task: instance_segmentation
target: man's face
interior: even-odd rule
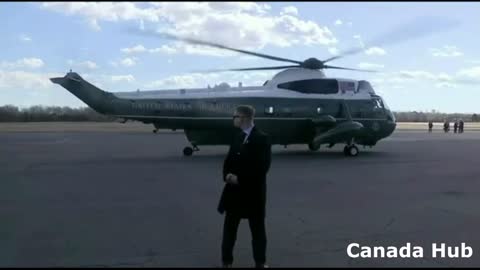
[[[240,128],[245,125],[248,121],[247,117],[244,115],[236,111],[233,116],[233,123],[235,127]]]

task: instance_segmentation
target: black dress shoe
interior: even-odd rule
[[[268,268],[270,267],[266,264],[264,263],[262,264],[257,264],[256,263],[255,268]]]
[[[232,264],[224,264],[226,263],[222,264],[222,268],[232,268]]]

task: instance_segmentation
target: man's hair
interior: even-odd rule
[[[253,119],[255,115],[255,111],[254,107],[253,107],[249,105],[240,105],[236,107],[236,111],[241,114],[246,116],[247,118],[252,119]]]

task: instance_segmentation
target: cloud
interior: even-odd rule
[[[431,72],[420,70],[412,70],[414,71],[402,70],[404,71],[399,71],[398,74],[401,77],[407,79],[420,79],[431,80],[435,80],[439,78],[441,78]],[[445,79],[448,79],[448,75],[443,75],[444,80]]]
[[[23,42],[30,42],[32,41],[31,37],[30,37],[25,34],[21,34],[19,37],[19,39]]]
[[[372,47],[366,50],[365,49],[365,53],[368,55],[371,55],[382,56],[386,54],[386,51],[383,49],[379,47]]]
[[[411,83],[417,84],[423,82],[429,83],[437,88],[455,88],[461,85],[475,85],[480,84],[480,66],[473,67],[460,69],[455,72],[449,74],[444,72],[436,73],[423,70],[400,70],[402,71],[384,73],[380,75],[377,75],[371,80],[377,83],[381,83],[383,85],[387,85]]]
[[[459,79],[460,80],[464,82],[469,82],[480,83],[480,66],[475,66],[475,67],[460,69],[456,74],[456,75]]]
[[[88,19],[88,24],[91,29],[97,32],[98,32],[102,29],[101,28],[98,23],[97,19]]]
[[[0,68],[10,69],[25,68],[32,68],[30,69],[40,68],[44,66],[44,63],[42,59],[36,58],[24,58],[18,60],[14,62],[10,62],[6,61],[0,62]]]
[[[162,45],[161,47],[153,48],[149,49],[140,44],[135,46],[131,48],[124,48],[120,50],[123,52],[129,54],[137,54],[146,52],[151,53],[174,54],[194,54],[198,55],[219,56],[225,57],[226,56],[232,56],[237,54],[237,53],[226,51],[214,49],[208,47],[196,45],[192,45],[186,44],[180,42],[176,42],[168,45]]]
[[[343,24],[343,21],[339,19],[337,19],[334,24],[338,26]]]
[[[433,84],[437,87],[444,87],[446,84],[439,84],[448,82],[452,83],[453,79],[445,73],[435,74],[434,73],[422,70],[400,70],[402,71],[390,72],[385,72],[374,75],[375,76],[369,80],[374,83],[375,87],[381,87],[385,89],[390,89],[395,87],[402,88],[406,88],[405,86],[408,84],[413,84],[417,85],[423,82],[427,82],[432,85]]]
[[[158,22],[159,17],[157,13],[154,9],[142,9],[137,7],[134,3],[128,2],[113,3],[111,2],[48,2],[42,3],[42,7],[46,9],[62,13],[66,15],[80,15],[85,17],[91,26],[98,27],[98,21],[101,20],[113,22],[137,19],[144,19],[150,21]]]
[[[130,75],[113,75],[110,77],[112,82],[120,82],[125,81],[130,83],[131,82],[135,81],[135,80],[134,76],[129,74]]]
[[[251,2],[214,2],[210,3],[207,3],[209,7],[213,9],[213,10],[225,12],[236,12],[240,11],[245,12],[249,12],[261,14],[265,14],[267,11],[271,9],[271,8],[268,4],[261,5]]]
[[[328,52],[333,55],[337,55],[339,54],[339,50],[335,47],[330,47],[332,48],[328,48]]]
[[[138,59],[134,58],[127,58],[123,59],[120,63],[125,67],[130,67],[136,65],[136,60]]]
[[[456,57],[463,56],[463,54],[456,46],[452,46],[446,45],[441,48],[433,48],[429,49],[430,53],[435,57]]]
[[[90,69],[97,69],[98,67],[98,66],[95,62],[89,61],[86,61],[79,63],[79,66],[84,67]]]
[[[72,67],[87,69],[92,70],[97,69],[99,66],[94,62],[89,60],[81,62],[76,62],[72,60],[68,60],[67,63]]]
[[[218,50],[202,46],[193,45],[185,44],[178,42],[171,45],[162,45],[161,47],[147,50],[151,53],[177,54],[202,55],[222,57],[237,55],[237,53],[228,51]]]
[[[145,47],[143,45],[139,44],[135,46],[130,48],[124,48],[120,50],[124,53],[130,54],[133,53],[138,53],[145,52],[147,51]]]
[[[466,62],[470,64],[480,64],[480,60],[467,60]]]
[[[204,82],[200,87],[201,82],[205,81],[207,79],[208,75],[194,74],[189,75],[176,75],[168,77],[164,79],[154,81],[147,84],[146,85],[147,88],[185,88],[202,87],[206,87],[206,84]],[[213,75],[208,76],[210,77]]]
[[[24,71],[6,71],[0,70],[0,89],[46,89],[52,86],[52,82],[48,78],[62,76],[65,74],[53,73],[40,73]]]
[[[293,15],[295,7],[286,7],[281,15],[272,15],[270,5],[250,2],[207,3],[203,2],[161,2],[139,3],[125,2],[113,3],[101,2],[97,3],[91,2],[48,2],[41,4],[43,8],[71,16],[75,15],[84,17],[95,29],[102,21],[114,22],[125,21],[144,21],[144,28],[148,28],[148,23],[161,23],[163,32],[204,40],[213,40],[226,45],[247,49],[260,49],[268,45],[283,47],[298,45],[305,45],[309,46],[320,45],[330,46],[336,44],[337,40],[328,27],[322,26],[311,20],[303,20]]]
[[[275,71],[269,71],[267,72],[243,73],[233,72],[211,73],[207,74],[197,73],[191,73],[187,74],[170,76],[160,80],[153,81],[144,85],[146,88],[167,89],[192,88],[205,88],[209,85],[213,87],[223,82],[228,83],[231,87],[236,87],[240,81],[244,86],[251,85],[262,85],[267,80],[271,79]]]
[[[440,83],[436,83],[435,86],[437,88],[450,88],[448,89],[458,88],[458,85],[453,83],[447,82],[438,82]]]
[[[282,12],[280,13],[281,15],[285,14],[298,15],[298,9],[296,7],[292,6],[285,6],[287,7],[283,7]]]
[[[359,34],[355,35],[354,34],[353,38],[358,40],[360,46],[363,48],[365,47],[365,45],[361,36],[362,35],[357,35]]]
[[[369,63],[363,62],[358,64],[358,67],[362,69],[380,69],[384,68],[384,65],[382,64]]]
[[[156,48],[147,50],[150,52],[153,53],[159,53],[172,54],[177,53],[177,48],[173,47],[169,45],[161,45],[163,46]]]

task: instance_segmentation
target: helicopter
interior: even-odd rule
[[[357,145],[373,147],[379,141],[391,135],[396,127],[396,118],[383,98],[377,94],[368,80],[360,80],[326,77],[323,69],[336,69],[369,72],[375,71],[327,65],[327,62],[364,51],[364,47],[351,49],[324,60],[311,58],[301,61],[229,47],[221,44],[189,38],[180,37],[170,34],[163,34],[165,37],[197,45],[207,46],[271,60],[290,63],[288,65],[278,66],[211,70],[207,72],[235,71],[282,70],[260,86],[231,86],[225,83],[213,87],[201,88],[122,92],[109,92],[102,90],[85,80],[77,73],[70,71],[63,77],[50,78],[52,82],[60,85],[99,113],[121,119],[141,121],[146,124],[153,124],[155,133],[160,129],[183,130],[189,143],[183,150],[183,156],[190,156],[203,145],[229,145],[233,135],[237,130],[232,125],[232,115],[236,106],[248,104],[255,108],[255,125],[268,135],[272,145],[281,145],[285,146],[297,144],[307,145],[310,151],[318,151],[321,145],[326,145],[330,148],[337,144],[344,144],[343,153],[347,156],[356,156],[360,153]]]

